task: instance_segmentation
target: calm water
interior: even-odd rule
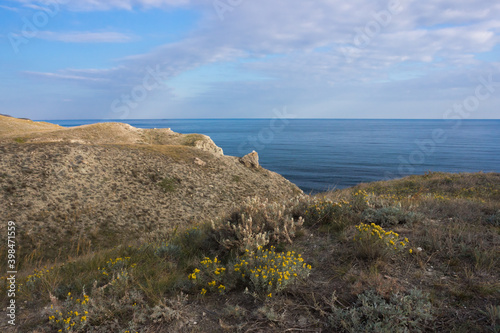
[[[116,120],[141,128],[170,128],[176,132],[185,133],[201,133],[210,136],[219,147],[223,148],[225,155],[241,156],[254,150],[259,153],[261,166],[281,174],[307,192],[316,192],[336,188],[342,188],[365,182],[401,177],[410,174],[422,174],[428,171],[465,172],[489,171],[500,172],[500,120],[468,120],[457,123],[441,120],[371,120],[297,119],[291,120],[253,119],[177,120]],[[73,126],[94,123],[99,120],[51,120],[50,122],[65,126]]]

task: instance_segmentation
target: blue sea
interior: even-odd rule
[[[464,120],[456,121],[434,120],[360,120],[338,119],[184,119],[154,120],[105,120],[123,122],[139,128],[169,128],[178,133],[199,133],[209,135],[217,145],[224,149],[224,155],[242,156],[254,150],[258,152],[262,166],[280,174],[299,186],[305,193],[314,193],[337,188],[344,188],[361,183],[402,177],[411,174],[422,174],[427,171],[462,172],[500,172],[500,120]],[[50,122],[69,127],[98,122],[103,120],[50,120]]]

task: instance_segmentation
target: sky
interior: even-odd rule
[[[384,118],[453,119],[500,119],[500,3],[496,0],[350,0],[107,0],[0,0],[0,113],[35,119],[149,119],[196,118]]]

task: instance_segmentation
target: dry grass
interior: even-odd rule
[[[500,188],[500,174],[467,174],[457,175],[436,173],[387,182],[367,184],[314,197],[304,196],[285,202],[270,202],[256,198],[220,217],[220,222],[201,221],[196,228],[181,229],[137,243],[130,236],[128,242],[110,249],[98,250],[79,243],[80,254],[65,262],[55,261],[42,268],[33,260],[27,263],[18,276],[23,284],[18,300],[26,303],[26,311],[21,311],[20,328],[25,331],[35,327],[45,331],[54,331],[56,325],[49,320],[51,312],[44,308],[55,304],[60,311],[83,310],[68,297],[68,293],[82,299],[84,292],[89,296],[88,319],[77,331],[208,332],[358,331],[463,332],[495,332],[499,330],[500,319],[497,313],[500,305],[500,228],[490,217],[500,211],[498,192]],[[238,268],[255,246],[264,245],[268,249],[299,254],[312,268],[309,276],[299,279],[278,292],[263,293],[245,278],[219,280],[226,289],[203,293],[215,274]],[[377,218],[390,221],[384,229],[409,240],[404,250],[381,256],[360,255],[360,247],[354,239],[357,224],[373,217],[374,211],[391,207]],[[205,257],[218,258],[217,267],[206,272],[197,272]],[[392,214],[420,214],[417,220],[391,219]],[[263,234],[266,244],[255,243],[256,235]],[[200,285],[193,282],[193,274],[205,278]],[[256,250],[256,256],[263,260],[269,252]],[[45,272],[33,274],[35,268]]]
[[[24,143],[57,142],[74,143],[98,145],[110,144],[117,145],[154,145],[158,147],[181,147],[185,146],[198,148],[199,150],[213,152],[221,155],[221,150],[213,142],[210,138],[204,135],[196,134],[182,134],[176,133],[168,129],[139,129],[123,123],[99,123],[67,128],[52,124],[8,117],[0,116],[0,142],[9,143],[9,142]]]
[[[0,136],[16,136],[20,138],[29,132],[34,132],[51,131],[56,130],[62,128],[60,126],[44,122],[34,122],[30,120],[19,119],[0,115]]]

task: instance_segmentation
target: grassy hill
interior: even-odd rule
[[[63,141],[76,139],[71,134],[62,141],[15,142],[16,133],[2,144],[2,216],[18,221],[20,256],[18,260],[18,331],[57,332],[304,332],[499,332],[500,325],[500,173],[458,174],[432,173],[390,181],[370,183],[313,196],[304,195],[279,176],[263,169],[248,168],[236,159],[198,148],[188,139],[185,144],[117,143],[83,144]],[[5,305],[8,284],[3,276],[0,291]],[[7,247],[0,244],[0,254],[6,258]],[[203,166],[193,163],[195,157],[208,163]],[[1,331],[13,330],[5,324]]]
[[[135,240],[168,233],[178,227],[195,224],[223,213],[236,204],[241,204],[247,197],[256,195],[266,198],[289,198],[302,191],[279,175],[262,168],[246,167],[237,157],[225,156],[209,137],[197,134],[182,135],[167,129],[138,129],[126,124],[107,123],[65,128],[54,125],[40,132],[34,122],[0,116],[3,125],[11,124],[9,133],[0,137],[0,212],[3,218],[18,222],[18,238],[21,253],[32,262],[59,259],[66,260],[69,256],[114,246],[128,242],[132,233]],[[6,232],[7,225],[0,225],[0,232]]]
[[[24,134],[30,132],[36,132],[51,131],[59,129],[62,129],[62,127],[52,124],[44,122],[35,122],[30,120],[14,118],[8,116],[0,115],[0,137],[5,136],[15,136],[20,134]]]

